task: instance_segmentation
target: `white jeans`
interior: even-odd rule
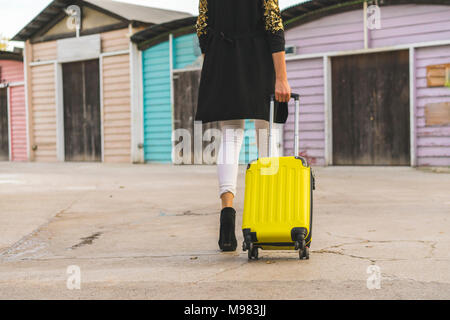
[[[236,186],[238,173],[239,159],[240,152],[244,138],[245,120],[229,120],[219,122],[222,133],[222,137],[217,160],[217,168],[218,176],[220,197],[223,193],[230,192],[236,196]],[[268,152],[268,144],[269,122],[264,120],[255,119],[255,130],[258,149],[258,158],[266,157]]]

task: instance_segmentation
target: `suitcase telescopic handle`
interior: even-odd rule
[[[299,119],[300,99],[300,95],[296,93],[291,93],[291,99],[295,99],[295,103],[294,136],[294,156],[298,156],[299,152],[299,140],[298,142],[299,134]],[[273,141],[273,134],[272,136],[273,131],[274,115],[275,94],[270,94],[270,110],[269,133],[269,148],[268,153],[271,158],[273,155],[272,151]]]
[[[299,100],[300,99],[300,95],[295,93],[291,93],[291,99]],[[275,94],[271,94],[270,97],[270,99],[274,101],[275,99]]]

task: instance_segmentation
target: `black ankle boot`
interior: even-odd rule
[[[236,211],[231,207],[227,207],[222,209],[220,219],[220,230],[219,243],[218,241],[219,246],[222,251],[235,251],[237,246],[237,242],[235,234],[235,223]]]

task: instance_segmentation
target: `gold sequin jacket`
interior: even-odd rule
[[[261,22],[267,34],[271,52],[273,53],[285,50],[284,27],[279,7],[278,0],[236,0],[239,1],[258,1],[260,10],[257,14],[260,16]],[[195,26],[197,35],[199,39],[199,42],[202,53],[205,53],[207,49],[207,45],[209,20],[209,4],[213,1],[234,1],[232,0],[199,0],[199,14]]]

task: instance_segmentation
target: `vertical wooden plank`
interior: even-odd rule
[[[324,123],[325,129],[324,128],[325,133],[325,165],[329,166],[333,164],[333,153],[332,116],[332,84],[331,59],[327,56],[323,56],[323,64],[324,72],[323,70],[324,80],[324,103],[325,125]]]
[[[9,142],[8,135],[9,137],[8,114],[8,101],[7,94],[8,88],[7,87],[3,88],[0,88],[0,161],[9,161]]]
[[[7,136],[8,142],[8,160],[11,161],[12,157],[12,151],[11,144],[12,140],[11,135],[12,131],[11,120],[11,87],[8,87],[7,90],[7,118],[8,134],[8,138]]]
[[[142,90],[142,72],[141,53],[138,49],[136,44],[130,42],[130,68],[131,72],[130,81],[131,111],[131,159],[133,163],[144,163],[142,144],[143,144],[143,118],[142,113],[143,109],[142,102],[143,95]]]
[[[410,84],[409,82],[410,90],[410,104],[409,108],[410,116],[409,123],[410,121],[410,165],[414,167],[417,165],[417,146],[416,129],[417,123],[416,125],[417,99],[417,93],[416,89],[417,85],[416,80],[416,53],[415,48],[411,47],[409,50],[409,76]]]
[[[82,86],[83,82],[82,63],[67,63],[62,65],[63,73],[63,83],[64,105],[64,138],[65,160],[68,161],[78,161],[83,160],[82,155],[79,149],[81,142],[82,144],[81,133],[81,128],[77,126],[83,126],[82,120],[83,114],[82,106],[83,104],[83,90]]]
[[[63,68],[62,64],[56,62],[54,63],[55,83],[55,93],[56,115],[56,142],[57,160],[62,162],[65,161],[65,149],[64,114],[64,93]]]
[[[172,33],[170,33],[169,36],[169,72],[170,94],[170,108],[172,112],[171,118],[172,120],[171,131],[173,134],[175,127],[173,122],[174,120],[174,102],[175,96],[173,79],[174,61],[174,38]],[[172,150],[171,155],[171,161],[174,162],[174,157],[173,152]],[[171,146],[173,150],[173,141]]]
[[[34,153],[31,149],[34,144],[33,124],[32,117],[32,93],[31,68],[30,64],[32,60],[32,46],[29,40],[26,40],[24,48],[24,69],[25,91],[25,100],[26,124],[27,146],[27,156],[28,160],[33,161],[35,158]]]
[[[99,60],[83,61],[84,71],[84,88],[85,92],[84,95],[85,99],[84,106],[85,110],[84,129],[85,153],[87,156],[87,160],[92,161],[101,161],[102,157],[101,152],[101,130],[100,107]]]
[[[100,88],[100,117],[101,139],[101,161],[104,162],[105,160],[105,142],[104,111],[104,82],[103,70],[104,66],[103,57],[104,56],[100,55],[99,60],[99,72],[100,84],[99,82]]]

